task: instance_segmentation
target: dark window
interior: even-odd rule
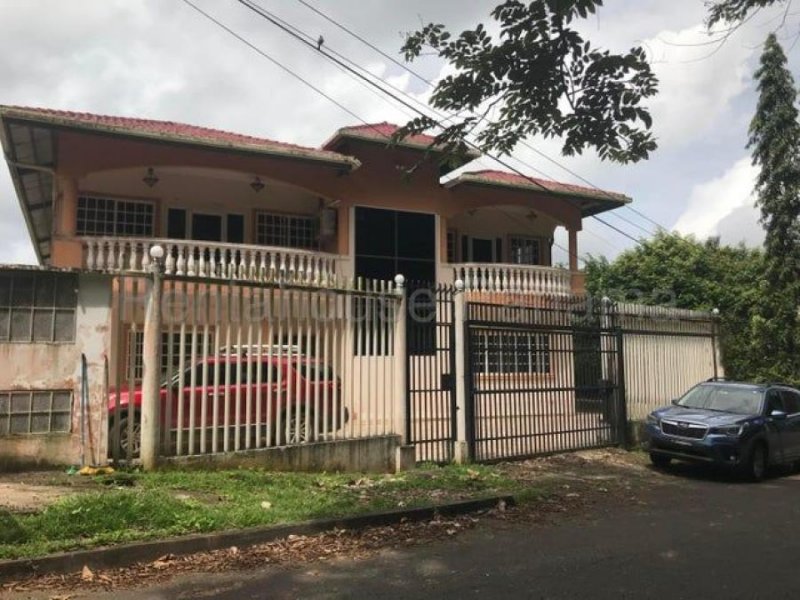
[[[493,248],[493,241],[489,239],[471,238],[472,251],[471,262],[480,263],[490,263],[494,261]]]
[[[31,434],[68,433],[71,429],[72,393],[67,390],[32,390],[28,391],[0,392],[0,436],[15,434]]]
[[[770,390],[767,395],[766,405],[767,407],[766,414],[770,414],[774,411],[784,411],[784,407],[783,402],[781,396],[777,390]]]
[[[406,212],[360,207],[356,207],[355,254],[355,272],[358,277],[387,281],[392,281],[397,274],[402,274],[407,282],[407,292],[410,298],[409,307],[417,297],[413,293],[418,289],[433,286],[436,280],[435,217],[431,214]],[[362,317],[361,338],[356,340],[356,352],[371,355],[391,353],[381,312],[384,308],[380,302],[355,299],[354,314]],[[413,324],[410,317],[407,347],[410,354],[426,354],[434,351],[431,343],[435,338],[435,319],[423,319]],[[416,303],[419,312],[429,315],[431,309]],[[366,334],[372,330],[372,337]]]
[[[227,242],[232,243],[244,243],[244,218],[242,215],[234,214],[229,214],[227,217]]]
[[[356,241],[355,245],[356,275],[361,277],[392,281],[397,274],[402,274],[408,282],[416,282],[435,283],[435,219],[433,214],[415,213],[360,207],[356,207]]]
[[[186,225],[187,227],[186,210],[184,209],[169,208],[168,212],[167,223],[167,236],[171,239],[186,239],[187,235]]]
[[[192,239],[202,241],[216,241],[218,242],[223,240],[222,227],[222,217],[219,215],[195,213],[192,216]]]
[[[23,342],[73,342],[75,338],[78,281],[76,275],[64,273],[31,272],[0,274],[0,341]]]
[[[78,200],[77,223],[77,234],[88,236],[129,236],[152,237],[154,233],[154,206],[153,202],[123,200],[90,196],[81,196]]]
[[[448,263],[453,263],[457,262],[458,240],[458,233],[454,230],[451,229],[447,231],[447,259]]]
[[[800,394],[790,390],[782,390],[781,393],[785,412],[789,414],[795,414],[800,413]]]

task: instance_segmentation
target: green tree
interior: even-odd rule
[[[596,48],[572,27],[574,22],[596,12],[603,0],[539,0],[526,4],[517,0],[505,0],[490,13],[500,28],[499,39],[493,39],[481,24],[456,36],[446,31],[444,25],[431,23],[408,37],[402,49],[407,60],[412,61],[425,51],[435,53],[455,67],[456,73],[447,76],[438,83],[430,101],[436,109],[460,114],[438,133],[436,141],[452,154],[465,153],[465,136],[473,133],[484,151],[511,152],[520,140],[533,135],[563,138],[562,152],[567,155],[578,154],[592,146],[602,158],[624,163],[646,159],[657,146],[651,131],[651,116],[642,102],[657,93],[657,81],[640,46],[618,55]],[[436,128],[436,122],[425,116],[410,121],[398,134],[398,138]]]
[[[770,377],[764,371],[764,365],[751,332],[756,325],[754,319],[763,291],[764,257],[761,251],[740,246],[734,247],[720,245],[716,238],[701,242],[690,236],[661,232],[635,248],[621,254],[612,262],[604,258],[590,258],[586,267],[588,292],[597,296],[608,296],[615,300],[640,302],[646,304],[666,305],[695,310],[720,309],[720,330],[723,361],[728,376],[740,379],[762,379]]]
[[[800,308],[800,126],[796,104],[795,82],[787,67],[786,57],[775,35],[770,33],[765,44],[758,69],[755,74],[759,95],[756,113],[750,125],[750,138],[748,147],[752,149],[754,165],[760,167],[755,189],[765,232],[765,272],[767,285],[759,309],[759,319],[754,334],[760,339],[765,355],[771,359],[773,375],[777,378],[799,378],[800,368],[797,352],[800,347],[800,320],[797,315]]]

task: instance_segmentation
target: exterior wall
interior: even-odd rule
[[[15,435],[0,436],[0,469],[36,465],[80,464],[85,451],[86,463],[99,464],[105,462],[107,437],[104,373],[104,362],[111,338],[110,304],[111,298],[110,279],[101,275],[83,274],[79,277],[78,304],[76,316],[76,334],[75,343],[0,343],[0,360],[4,366],[0,373],[0,390],[73,390],[71,433]],[[87,355],[89,398],[86,418],[85,447],[81,444],[81,353]]]

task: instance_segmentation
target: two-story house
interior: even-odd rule
[[[341,128],[317,149],[179,123],[20,107],[0,107],[0,136],[20,204],[40,264],[98,270],[141,269],[150,245],[157,242],[169,248],[167,269],[188,271],[201,268],[219,273],[233,262],[269,269],[291,268],[323,282],[334,276],[390,280],[399,272],[409,280],[446,283],[462,277],[469,291],[516,291],[529,293],[582,291],[583,285],[577,264],[577,237],[583,218],[622,206],[631,200],[623,195],[496,171],[465,171],[454,177],[441,168],[432,138],[421,134],[389,146],[396,126],[386,123]],[[558,226],[569,232],[569,269],[553,268],[553,237]]]

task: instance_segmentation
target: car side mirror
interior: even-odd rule
[[[671,402],[672,405],[678,406],[679,400],[679,399],[675,398],[677,399],[672,399]]]
[[[785,420],[787,416],[787,413],[783,411],[779,410],[774,410],[770,413],[770,417],[775,420]]]

